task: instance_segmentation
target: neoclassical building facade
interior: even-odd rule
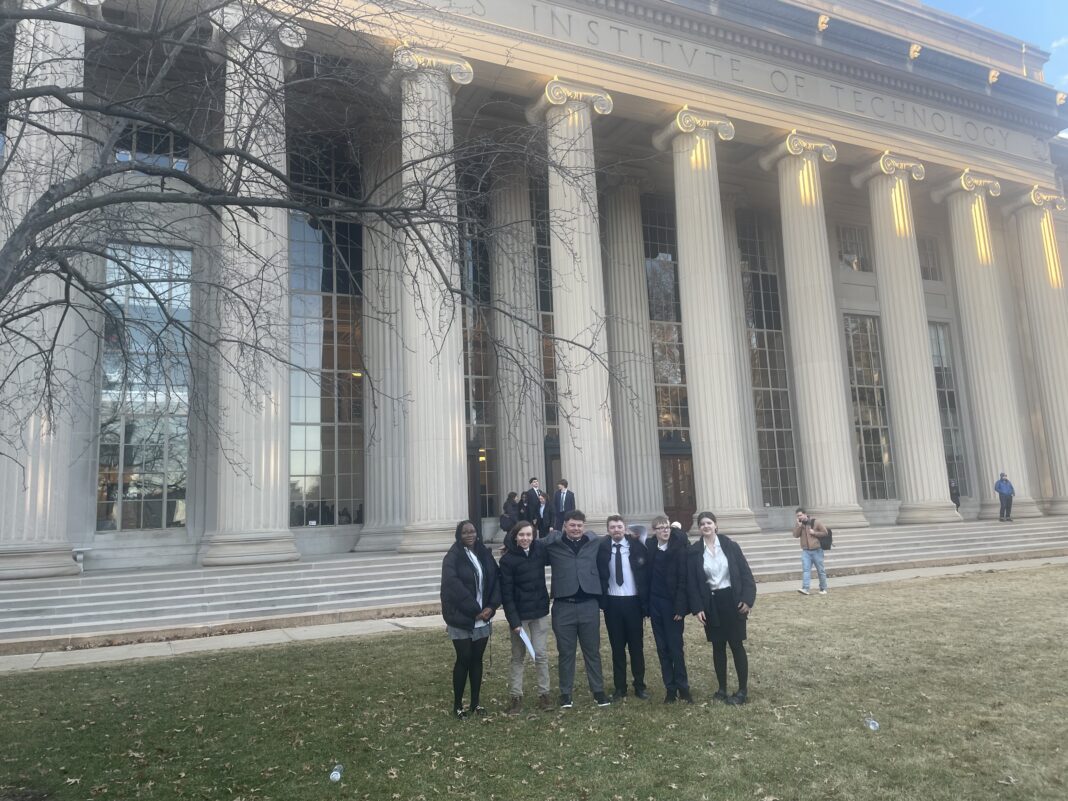
[[[49,576],[85,568],[271,562],[345,551],[413,552],[444,548],[458,520],[475,517],[493,538],[502,501],[536,475],[547,490],[566,477],[595,526],[612,512],[641,523],[664,511],[687,522],[698,509],[713,509],[727,533],[782,532],[799,504],[835,528],[995,518],[994,480],[1005,471],[1016,485],[1015,517],[1068,514],[1068,309],[1061,256],[1068,245],[1063,179],[1068,149],[1056,136],[1068,123],[1066,99],[1042,80],[1045,52],[907,0],[859,0],[848,7],[820,0],[434,0],[435,12],[403,10],[403,38],[379,22],[367,31],[393,59],[382,94],[391,122],[357,149],[299,135],[301,96],[285,84],[320,57],[345,58],[341,36],[326,54],[295,20],[279,23],[257,58],[263,82],[224,85],[227,125],[237,128],[254,92],[283,86],[286,106],[263,124],[264,158],[307,182],[387,198],[410,187],[435,187],[435,219],[412,248],[390,226],[268,210],[234,235],[198,218],[180,248],[134,241],[114,242],[109,256],[185,276],[198,270],[197,236],[235,253],[251,248],[278,268],[291,364],[270,366],[270,403],[241,404],[237,377],[217,372],[218,418],[208,427],[180,403],[149,413],[115,394],[106,374],[86,377],[84,408],[66,425],[30,436],[21,464],[1,463],[0,577]],[[448,161],[458,142],[495,129],[530,128],[538,157],[479,173],[482,207],[458,209],[471,176]],[[199,170],[196,151],[141,129],[118,142],[119,157],[161,156]],[[236,4],[214,18],[226,47],[244,48],[252,26]],[[86,57],[67,61],[69,86],[81,86],[91,58],[82,28],[60,30]],[[207,430],[218,427],[240,444],[240,470],[209,446]],[[445,314],[451,300],[426,265],[443,269],[465,288],[460,312]],[[470,230],[445,224],[462,213],[481,222]],[[195,297],[179,310],[197,316]]]

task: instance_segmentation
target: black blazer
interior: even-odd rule
[[[724,553],[727,558],[731,587],[735,605],[744,601],[750,608],[755,604],[756,594],[756,585],[753,575],[741,549],[734,541],[719,533],[719,540]],[[694,614],[701,611],[708,613],[712,606],[712,592],[705,577],[703,563],[704,541],[702,536],[689,549],[686,554],[688,577],[688,593],[690,612]]]
[[[561,490],[556,490],[553,495],[551,503],[553,524],[553,528],[559,531],[563,531],[564,516],[567,512],[576,509],[576,498],[574,492],[568,489],[567,494],[564,500],[564,508],[562,512],[560,509],[560,498]]]
[[[498,566],[488,549],[479,540],[473,549],[482,566],[484,578],[483,603],[481,608],[476,601],[477,573],[464,551],[464,546],[457,540],[443,558],[440,595],[442,614],[447,624],[464,629],[473,629],[476,617],[485,606],[495,610],[501,606],[501,591]]]
[[[522,497],[525,503],[527,517],[525,518],[531,522],[536,524],[540,516],[539,513],[540,504],[538,496],[538,491],[532,488],[530,488],[524,492]]]
[[[654,536],[648,539],[647,551],[649,556],[649,564],[648,568],[650,592],[651,596],[654,572],[660,560],[666,560],[665,566],[669,597],[675,614],[683,617],[689,613],[689,602],[687,594],[686,553],[688,539],[684,532],[672,530],[667,551],[660,551]]]
[[[646,547],[637,536],[626,534],[629,545],[629,560],[643,614],[648,616],[648,603],[650,574],[649,569],[649,555]],[[607,599],[610,577],[610,562],[613,557],[613,542],[611,538],[606,536],[600,540],[597,558],[597,562],[602,588],[602,593]]]
[[[545,570],[548,560],[546,548],[542,542],[535,540],[526,555],[515,543],[515,538],[509,535],[504,540],[506,551],[500,561],[501,597],[506,618],[511,629],[518,627],[523,620],[531,620],[543,617],[549,613],[549,597],[545,577]]]

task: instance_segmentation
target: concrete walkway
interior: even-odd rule
[[[340,623],[265,630],[192,639],[177,639],[169,641],[0,656],[0,674],[159,658],[172,658],[191,654],[272,645],[443,628],[444,622],[439,615],[389,619],[360,620]],[[1053,557],[933,567],[922,567],[838,577],[833,579],[831,592],[847,587],[889,583],[912,579],[995,571],[1022,570],[1054,565],[1068,565],[1068,556]],[[763,582],[759,584],[758,594],[796,593],[798,585],[796,580]],[[814,593],[810,598],[797,600],[806,603],[820,603],[822,598]]]

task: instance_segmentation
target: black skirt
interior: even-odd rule
[[[746,640],[746,617],[738,612],[732,588],[712,591],[712,608],[706,611],[705,635],[708,641],[713,643],[738,642]]]

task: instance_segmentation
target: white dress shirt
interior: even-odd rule
[[[703,567],[706,580],[713,591],[731,587],[728,561],[719,541],[718,534],[713,539],[712,546],[706,544],[703,554]]]
[[[609,570],[608,593],[611,596],[637,596],[637,589],[629,559],[630,545],[625,535],[620,543],[610,541]],[[615,553],[617,546],[620,546],[623,570],[623,585],[617,584],[615,561]]]

